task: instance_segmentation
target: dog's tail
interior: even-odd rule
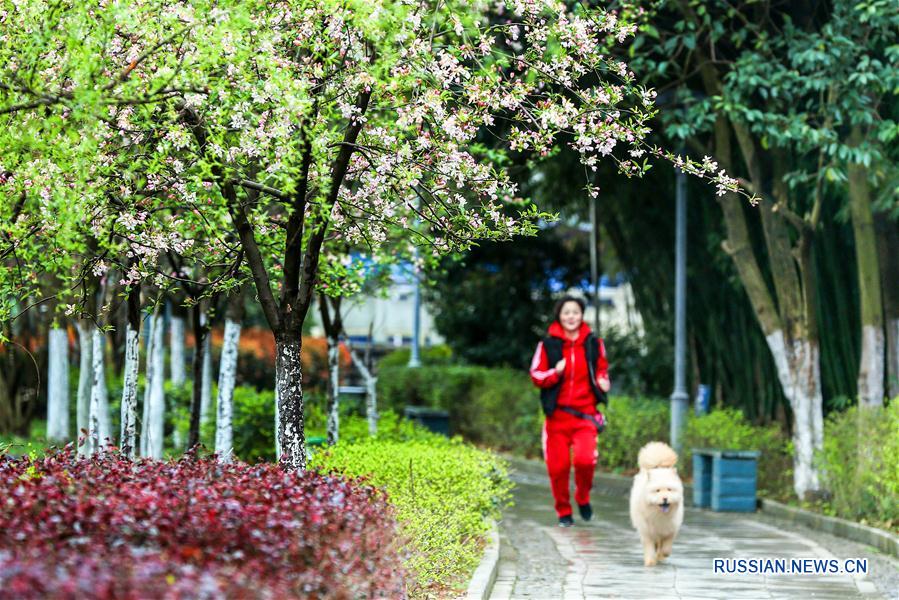
[[[675,451],[669,446],[662,442],[650,442],[641,449],[638,455],[638,464],[642,470],[647,470],[657,468],[672,468],[677,464],[678,457]]]

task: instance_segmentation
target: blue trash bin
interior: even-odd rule
[[[758,451],[749,451],[702,448],[694,448],[693,452],[694,506],[705,507],[715,511],[754,512],[757,507],[756,489],[757,485],[757,461],[760,454]]]
[[[694,411],[696,416],[701,416],[707,414],[709,410],[710,400],[710,395],[711,391],[709,386],[704,384],[698,384],[697,393],[694,404]]]

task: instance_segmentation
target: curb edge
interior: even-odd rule
[[[882,552],[895,558],[899,558],[899,537],[885,531],[839,518],[819,514],[796,507],[792,507],[770,499],[760,498],[761,512],[768,515],[804,525],[810,528],[871,546]]]
[[[469,583],[465,597],[468,600],[488,600],[497,577],[499,560],[499,551],[500,541],[497,524],[495,520],[488,535],[489,540],[483,556]]]

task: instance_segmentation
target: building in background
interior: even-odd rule
[[[352,342],[363,344],[368,342],[370,335],[375,346],[386,347],[408,347],[412,342],[415,288],[414,282],[406,269],[396,269],[391,283],[384,296],[360,295],[344,300],[343,308],[344,329]],[[643,322],[635,307],[632,288],[620,273],[616,278],[602,277],[600,283],[600,319],[602,331],[612,327],[623,333],[636,332],[643,334]],[[444,338],[436,331],[433,318],[426,303],[421,304],[421,346],[426,347],[442,343]],[[592,325],[595,308],[588,303],[585,320]],[[310,329],[313,336],[324,336],[321,325],[317,324]]]

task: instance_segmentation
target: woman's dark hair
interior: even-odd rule
[[[582,314],[585,312],[586,306],[585,301],[580,297],[569,295],[565,295],[556,302],[554,309],[554,317],[555,321],[559,321],[560,314],[564,305],[568,302],[574,302],[578,304],[581,310]]]

